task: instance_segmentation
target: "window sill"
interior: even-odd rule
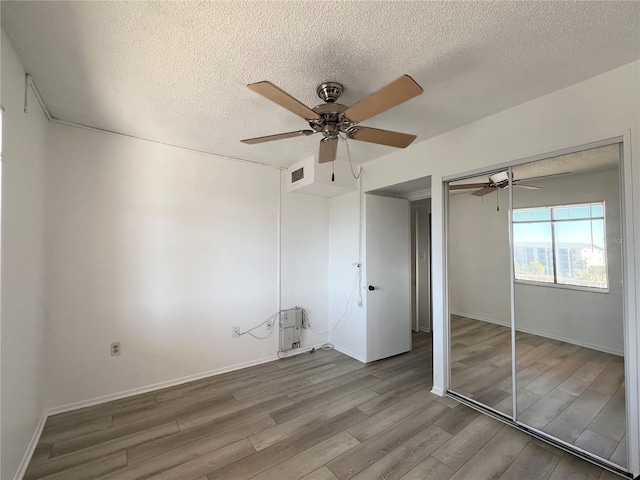
[[[543,287],[580,291],[593,293],[608,294],[609,292],[609,288],[604,289],[602,288],[591,287],[572,285],[549,283],[537,282],[521,280],[515,280],[515,284],[530,286]]]

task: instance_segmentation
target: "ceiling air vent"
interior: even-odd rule
[[[287,179],[287,192],[309,195],[328,198],[357,190],[357,183],[351,173],[350,168],[347,162],[336,162],[335,166],[333,162],[320,164],[316,162],[316,157],[312,155],[288,168],[286,176],[282,178]],[[335,169],[335,181],[332,181],[332,174]]]
[[[304,167],[301,167],[291,173],[291,183],[294,183],[299,181],[303,179],[304,177]]]

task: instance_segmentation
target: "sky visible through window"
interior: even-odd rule
[[[563,241],[574,243],[584,243],[586,239],[590,239],[593,233],[593,244],[604,249],[604,222],[588,221],[583,222],[579,221],[574,221],[563,224]],[[551,232],[549,223],[529,223],[527,224],[520,224],[517,229],[514,229],[514,243],[529,242],[551,242],[550,238]]]
[[[604,289],[608,288],[605,236],[604,202],[587,204],[519,209],[513,210],[514,262],[516,279],[531,282],[580,286]]]

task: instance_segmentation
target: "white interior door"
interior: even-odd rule
[[[366,194],[366,265],[367,339],[367,361],[369,362],[395,355],[411,350],[411,277],[410,206],[407,200]]]

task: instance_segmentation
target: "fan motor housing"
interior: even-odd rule
[[[342,84],[335,82],[325,82],[317,87],[317,94],[324,102],[329,103],[333,103],[343,94],[344,88]]]
[[[335,103],[326,103],[315,106],[312,110],[327,120],[333,120],[338,121],[339,115],[347,109],[347,106],[341,104]]]
[[[325,138],[337,138],[340,132],[350,134],[353,124],[348,119],[344,117],[343,113],[348,107],[344,105],[336,103],[326,103],[315,106],[312,110],[322,116],[321,120],[313,120],[309,121],[309,125],[314,131],[322,133]]]

